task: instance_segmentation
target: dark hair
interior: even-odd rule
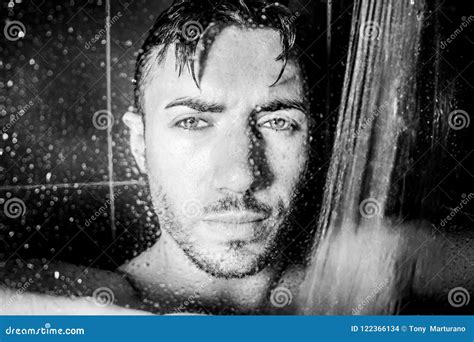
[[[261,0],[231,0],[183,1],[177,1],[160,15],[151,29],[138,55],[134,80],[135,84],[135,105],[138,111],[143,113],[143,85],[150,76],[150,72],[153,66],[162,62],[169,47],[175,43],[176,67],[179,74],[187,67],[198,87],[203,74],[209,50],[213,43],[215,37],[225,28],[229,26],[236,26],[248,28],[270,28],[280,32],[282,52],[276,59],[285,61],[275,84],[282,75],[291,51],[295,44],[295,29],[294,22],[296,18],[282,2],[277,2]],[[193,59],[199,41],[203,42],[204,49],[199,56],[199,63],[201,67],[198,75],[195,74]]]

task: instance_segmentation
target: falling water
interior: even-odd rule
[[[115,197],[114,193],[113,170],[113,152],[112,129],[112,125],[107,126],[108,154],[108,160],[109,170],[108,174],[109,178],[109,197],[110,203],[111,235],[113,241],[116,237],[115,212]],[[111,7],[110,0],[106,0],[106,70],[107,108],[107,113],[112,113],[111,69],[111,41],[110,37],[111,23]]]
[[[323,237],[313,249],[313,253],[300,293],[300,311],[305,314],[336,314],[387,313],[395,311],[398,298],[395,289],[395,264],[401,249],[407,242],[399,230],[388,227],[387,208],[390,204],[392,177],[395,171],[397,154],[405,148],[401,133],[411,129],[416,114],[416,68],[423,18],[424,1],[403,0],[355,0],[352,21],[347,64],[331,163],[326,182],[324,200],[318,228]]]
[[[326,13],[326,37],[327,63],[326,68],[327,72],[326,76],[327,80],[326,91],[326,116],[330,116],[330,107],[331,103],[330,99],[331,89],[331,69],[332,35],[332,10],[333,6],[332,1],[334,0],[326,0],[326,4],[327,8]]]

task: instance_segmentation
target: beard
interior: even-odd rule
[[[281,198],[274,205],[269,205],[258,200],[251,194],[243,196],[227,196],[219,199],[211,204],[204,205],[198,201],[191,200],[178,208],[169,199],[162,186],[155,184],[150,186],[153,202],[159,221],[160,228],[170,235],[184,253],[198,268],[215,277],[222,278],[241,278],[255,274],[274,262],[289,244],[294,233],[294,226],[290,224],[290,217],[294,212],[293,195],[287,206]],[[264,213],[269,216],[255,227],[255,234],[252,239],[224,238],[209,236],[198,232],[208,232],[206,225],[200,218],[202,214],[232,211],[238,211],[245,210]],[[218,226],[216,231],[220,234],[220,230]]]

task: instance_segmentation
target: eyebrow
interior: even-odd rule
[[[208,102],[202,100],[190,98],[181,98],[173,101],[166,105],[165,110],[173,107],[184,106],[190,108],[199,112],[206,112],[219,113],[225,111],[225,106],[219,104]]]
[[[259,106],[259,110],[256,112],[272,112],[280,110],[291,109],[295,109],[301,111],[306,114],[308,111],[307,107],[304,102],[300,100],[288,99],[275,99],[277,100],[273,100],[268,103]]]
[[[200,112],[221,113],[227,108],[225,106],[220,104],[209,102],[204,101],[199,99],[187,98],[181,98],[172,101],[166,105],[165,109],[167,109],[180,106],[184,106]],[[290,99],[276,99],[267,103],[257,106],[258,110],[254,110],[255,113],[260,112],[274,112],[280,110],[291,109],[295,109],[301,111],[306,114],[308,110],[304,102],[300,100]]]

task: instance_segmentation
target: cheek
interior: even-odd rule
[[[275,187],[279,189],[279,191],[291,195],[298,182],[300,181],[305,168],[306,163],[308,159],[308,148],[306,142],[306,134],[301,134],[297,136],[285,139],[285,141],[280,141],[283,139],[269,139],[267,142],[267,159],[275,178]]]
[[[188,139],[182,139],[171,134],[165,130],[158,129],[146,134],[146,153],[148,174],[150,181],[161,186],[169,199],[179,203],[185,200],[202,197],[198,190],[204,185],[206,179],[205,175],[209,174],[207,168],[210,163],[208,161],[208,153],[204,150],[199,148]]]

